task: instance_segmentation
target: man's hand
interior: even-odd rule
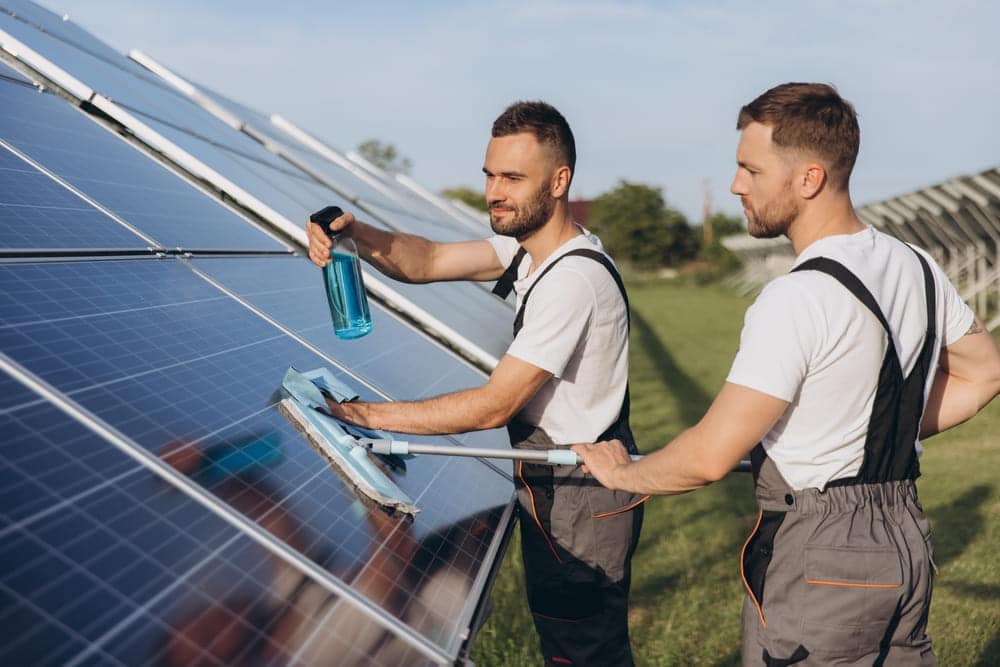
[[[306,226],[309,243],[309,258],[316,265],[321,268],[330,262],[330,256],[331,240],[320,225],[307,221]],[[356,221],[355,216],[349,212],[345,212],[339,217],[334,219],[330,224],[330,230],[334,233],[339,233],[345,230],[349,234],[353,231],[351,227]]]
[[[624,446],[618,439],[591,444],[577,444],[571,448],[583,461],[582,469],[584,473],[589,473],[605,487],[612,490],[616,489],[614,481],[615,475],[632,462],[631,458]]]
[[[485,385],[417,401],[362,402],[358,401],[339,403],[327,398],[328,412],[336,419],[367,428],[419,435],[435,435],[461,433],[500,427],[508,423],[552,376],[551,373],[510,355],[503,356]]]

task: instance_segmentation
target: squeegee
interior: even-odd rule
[[[480,448],[413,443],[395,439],[388,434],[343,423],[326,414],[327,398],[340,402],[353,400],[358,397],[325,368],[304,372],[289,368],[281,385],[288,397],[280,402],[279,409],[352,486],[363,495],[389,510],[413,514],[419,510],[414,503],[377,464],[368,454],[384,457],[410,457],[415,454],[515,460],[554,465],[575,466],[583,463],[575,452],[565,447],[545,450]],[[735,471],[750,471],[750,463],[742,460]],[[641,459],[642,455],[631,455],[633,461]]]
[[[322,411],[327,407],[325,395],[340,402],[357,397],[325,368],[303,373],[289,367],[281,385],[287,396],[280,401],[278,408],[306,438],[309,443],[332,464],[333,468],[362,496],[391,512],[400,512],[412,515],[419,511],[414,502],[372,459],[365,448],[358,446],[360,436],[347,431],[348,427]],[[387,434],[350,427],[359,432],[364,439],[378,438]]]

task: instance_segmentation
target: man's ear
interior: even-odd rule
[[[552,197],[557,199],[563,197],[568,191],[572,175],[570,168],[564,164],[554,172],[551,183],[550,192]]]
[[[799,186],[799,195],[805,199],[811,199],[818,195],[824,187],[827,181],[827,176],[825,167],[819,163],[815,162],[809,162],[804,164],[800,173]]]

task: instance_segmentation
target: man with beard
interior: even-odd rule
[[[934,665],[931,642],[926,633],[933,569],[928,522],[917,498],[919,441],[971,418],[1000,392],[1000,350],[929,255],[861,223],[852,206],[847,184],[860,144],[855,109],[829,85],[783,84],[768,91],[741,109],[736,127],[742,131],[732,192],[741,197],[751,236],[789,238],[798,257],[792,271],[768,284],[746,315],[739,348],[726,383],[701,421],[658,451],[633,464],[616,442],[575,446],[589,472],[610,488],[650,494],[677,494],[720,480],[747,452],[751,454],[760,516],[740,555],[746,593],[743,611],[743,663],[747,665]]]
[[[330,228],[352,234],[364,259],[394,279],[419,283],[446,280],[499,280],[496,291],[503,297],[513,288],[517,297],[514,340],[485,385],[417,402],[329,404],[331,414],[342,420],[367,427],[414,434],[449,434],[507,426],[513,447],[540,449],[568,447],[575,442],[614,438],[635,452],[628,420],[628,309],[625,291],[613,262],[603,251],[599,240],[574,222],[569,213],[568,193],[575,166],[575,143],[568,123],[556,109],[542,102],[516,102],[495,120],[483,167],[492,228],[497,235],[486,240],[439,244],[417,236],[378,230],[345,213]],[[517,463],[515,473],[527,594],[546,665],[632,665],[627,622],[630,561],[637,543],[645,497],[605,489],[576,467]],[[311,260],[320,267],[329,261],[330,241],[317,225],[308,224]]]

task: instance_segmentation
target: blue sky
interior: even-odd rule
[[[277,112],[345,151],[372,137],[392,143],[414,163],[413,177],[433,190],[456,185],[481,186],[481,165],[492,119],[514,99],[545,99],[561,109],[575,131],[579,156],[572,196],[591,198],[613,187],[621,179],[663,187],[669,203],[697,221],[701,217],[703,180],[708,178],[714,208],[736,214],[741,208],[728,190],[738,136],[734,126],[739,107],[770,86],[790,80],[830,82],[858,107],[863,145],[852,184],[856,204],[886,198],[952,177],[1000,165],[1000,49],[995,48],[1000,3],[989,1],[886,0],[827,2],[635,2],[538,0],[533,2],[290,2],[154,0],[43,0],[44,6],[70,17],[121,52],[135,47],[183,74],[262,111]]]

